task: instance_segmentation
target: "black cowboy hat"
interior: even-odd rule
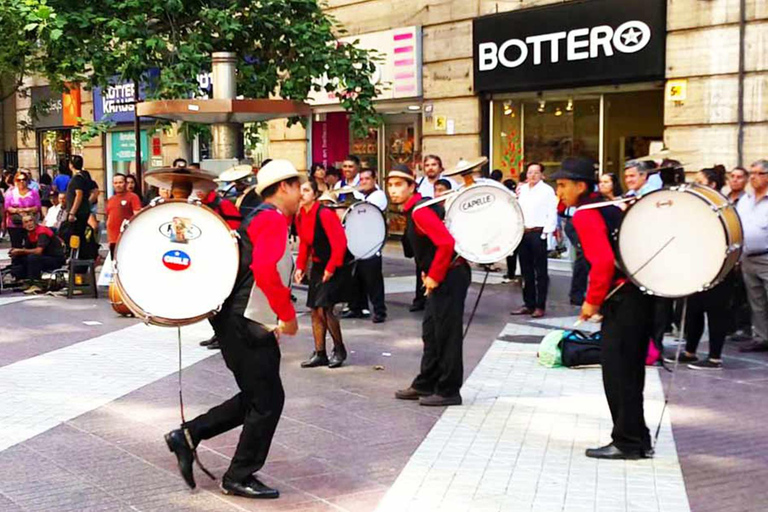
[[[569,157],[562,162],[559,170],[554,173],[550,178],[554,180],[561,179],[566,179],[575,181],[594,182],[598,181],[597,174],[597,164],[593,159],[578,157]]]

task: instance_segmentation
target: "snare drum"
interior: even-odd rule
[[[520,243],[524,233],[523,215],[515,194],[502,185],[489,181],[484,181],[463,189],[451,196],[446,202],[445,224],[455,239],[455,251],[467,261],[480,264],[491,264],[499,261],[512,254]]]
[[[345,231],[349,252],[358,260],[364,260],[372,257],[381,251],[386,241],[388,228],[384,214],[376,205],[366,202],[357,202],[347,209],[343,216],[342,221]]]
[[[651,294],[671,298],[684,297],[716,285],[730,272],[741,256],[743,235],[741,223],[734,206],[720,193],[708,187],[695,184],[687,184],[652,192],[642,197],[627,210],[623,218],[618,235],[619,258],[622,268],[633,282],[644,291]]]
[[[234,288],[239,262],[239,252],[236,235],[220,217],[203,205],[182,200],[168,200],[142,209],[124,227],[114,252],[115,283],[126,306],[139,318],[148,323],[164,326],[176,326],[192,324],[215,314]]]

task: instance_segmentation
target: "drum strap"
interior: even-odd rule
[[[179,364],[178,373],[179,395],[180,409],[181,423],[187,444],[191,448],[195,462],[205,474],[213,480],[217,480],[215,476],[201,463],[195,445],[187,428],[185,427],[186,423],[184,408],[182,385],[182,354],[181,331],[180,326],[177,327],[178,349],[178,358]]]

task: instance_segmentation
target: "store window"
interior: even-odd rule
[[[39,154],[41,165],[41,171],[47,173],[54,179],[66,165],[70,157],[75,154],[82,154],[83,147],[79,130],[65,129],[46,129],[37,131],[39,146]]]

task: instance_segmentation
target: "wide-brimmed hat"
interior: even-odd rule
[[[253,175],[252,166],[248,164],[242,164],[230,168],[222,172],[215,181],[222,182],[231,182],[238,181]]]
[[[411,182],[415,182],[416,179],[412,171],[405,165],[399,164],[395,164],[389,172],[386,179],[399,178],[404,179]]]
[[[196,169],[184,168],[170,168],[160,168],[147,171],[144,175],[144,181],[148,184],[155,187],[171,189],[175,184],[184,183],[190,183],[194,189],[209,191],[217,188],[216,184],[211,176]]]
[[[331,203],[335,205],[338,202],[334,194],[329,191],[324,191],[317,199],[318,202],[327,202]]]
[[[282,159],[276,159],[271,161],[260,169],[257,175],[257,179],[256,192],[261,195],[264,190],[270,186],[283,181],[293,178],[299,178],[301,177],[298,171],[290,161]]]
[[[442,173],[442,176],[452,176],[474,172],[478,168],[486,164],[488,161],[487,157],[482,156],[482,157],[473,158],[468,160],[460,159],[456,166]]]
[[[593,160],[588,158],[574,157],[569,157],[562,161],[560,169],[553,174],[550,178],[554,180],[559,179],[566,179],[576,181],[593,182],[597,182],[597,172],[598,164]]]

